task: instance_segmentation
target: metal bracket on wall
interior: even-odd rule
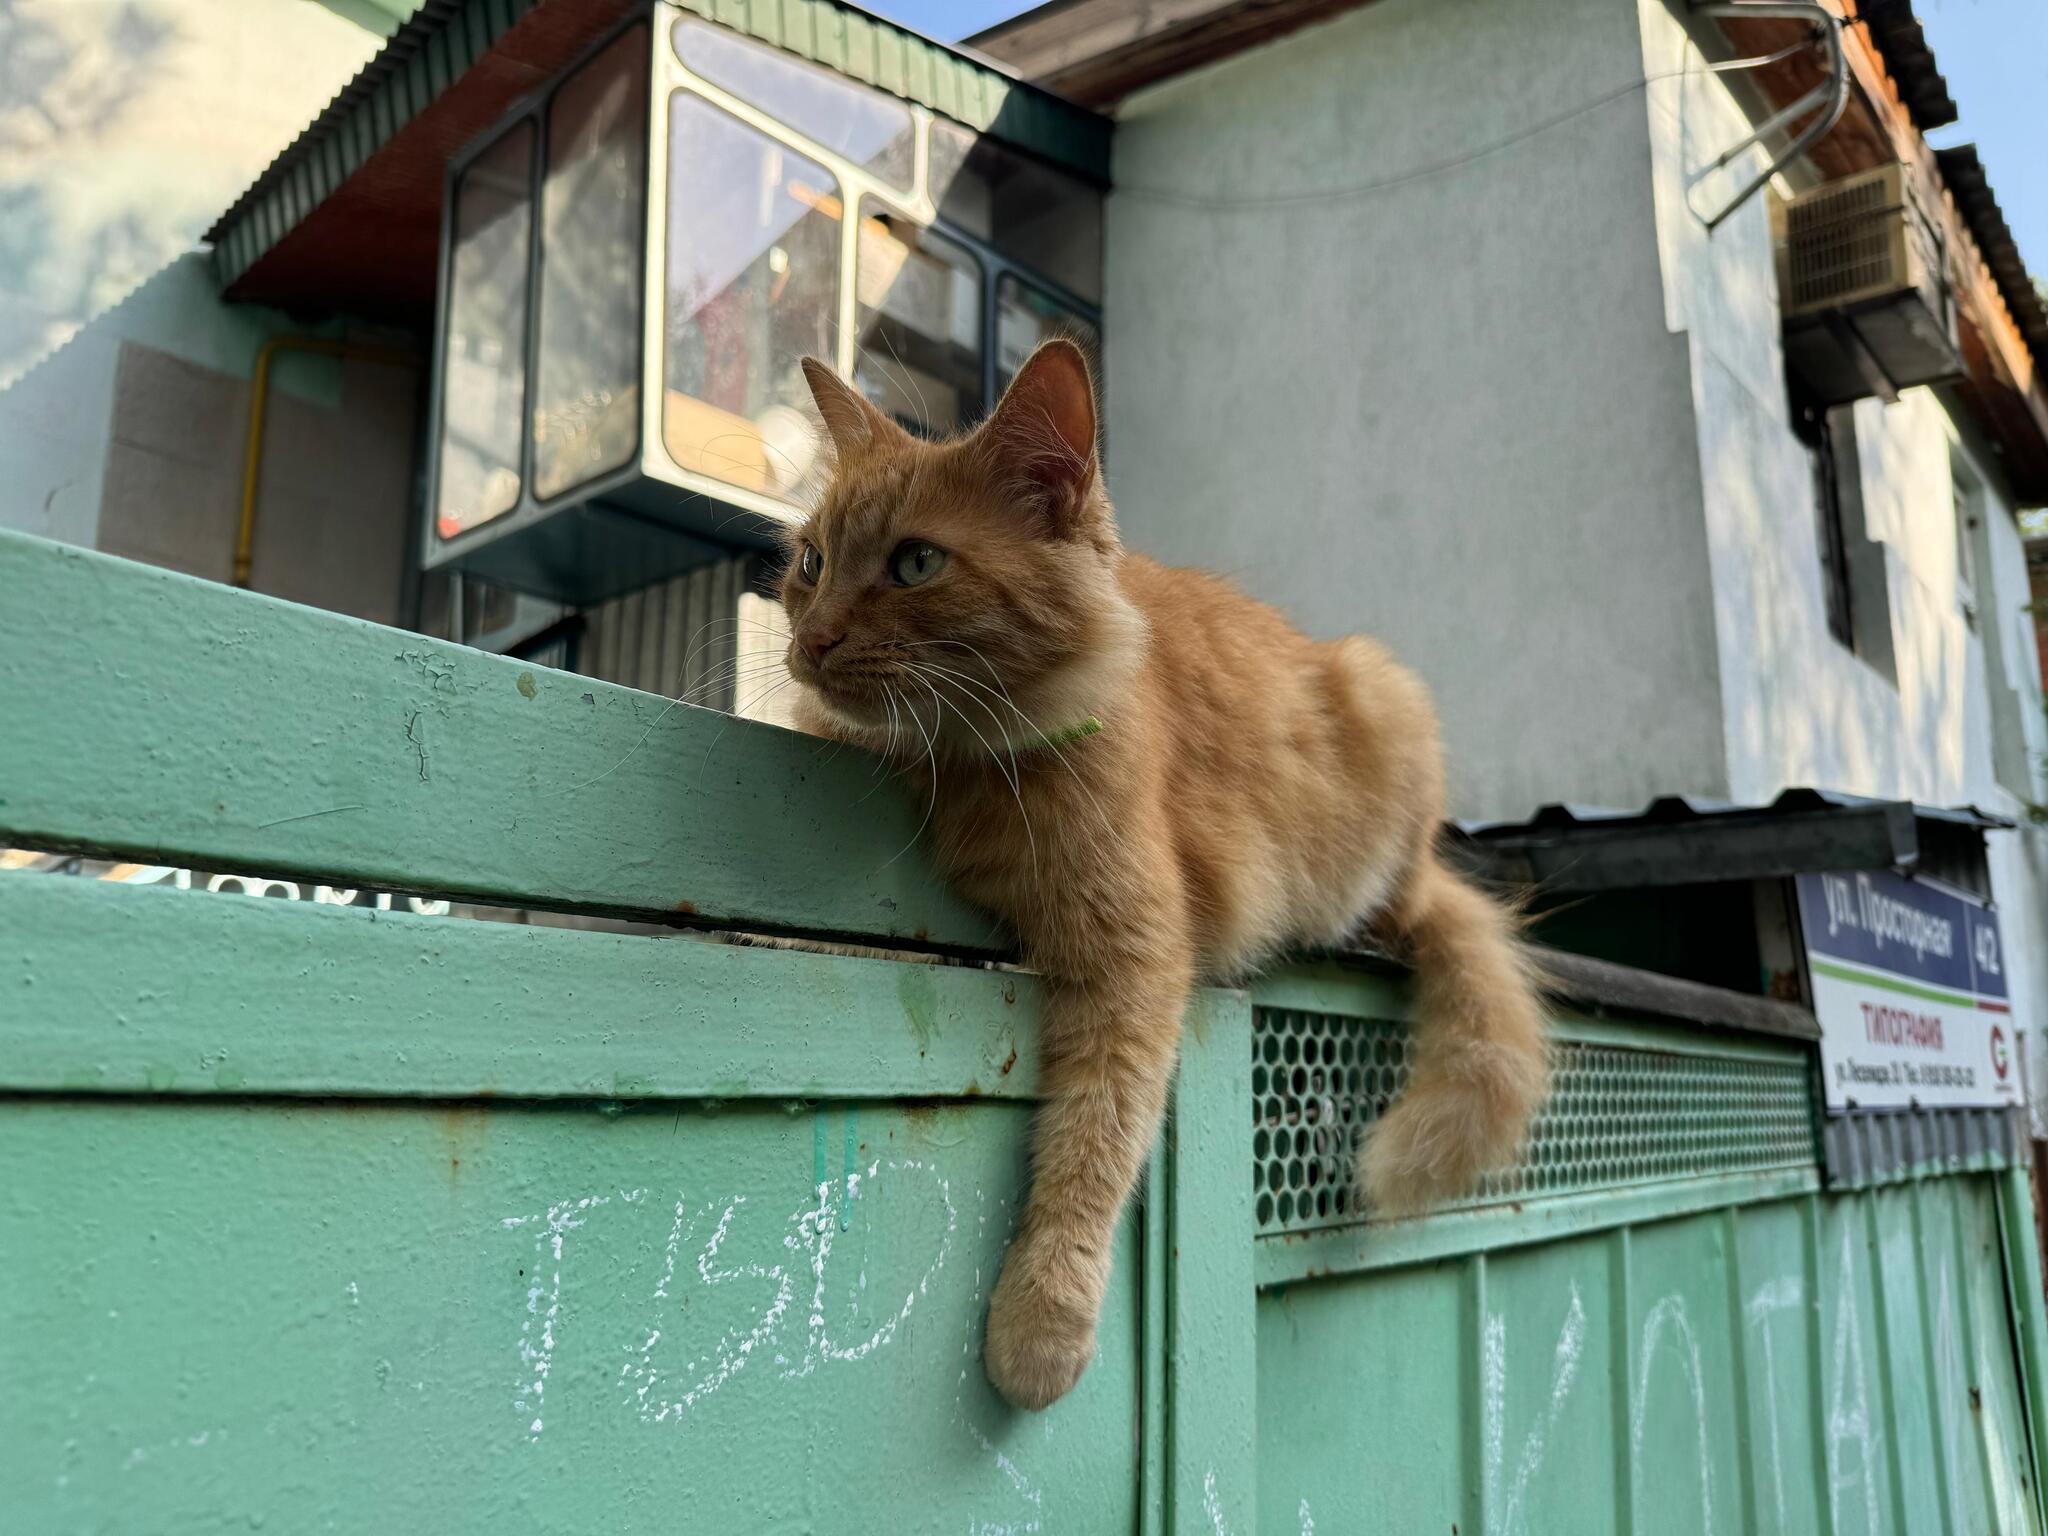
[[[1750,134],[1727,149],[1688,182],[1687,202],[1711,233],[1777,175],[1834,128],[1848,106],[1850,80],[1842,39],[1842,20],[1817,0],[1691,0],[1692,14],[1717,19],[1807,20],[1814,25],[1811,34],[1801,41],[1765,55],[1708,65],[1711,72],[1722,73],[1762,67],[1817,47],[1826,52],[1828,77],[1756,126]],[[1692,195],[1702,183],[1768,137],[1790,127],[1811,112],[1816,114],[1789,144],[1711,216],[1692,204]]]

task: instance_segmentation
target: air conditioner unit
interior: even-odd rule
[[[1927,214],[1903,166],[1895,163],[1833,181],[1773,205],[1787,363],[1818,403],[1832,405],[1956,377],[1963,371],[1941,227]]]

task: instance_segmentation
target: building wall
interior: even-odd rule
[[[1665,324],[1687,347],[1713,589],[1729,788],[1738,801],[1766,801],[1788,785],[1810,785],[1941,805],[1971,803],[2025,821],[2029,804],[2044,799],[2039,760],[2048,747],[2039,668],[2032,663],[2027,566],[2013,507],[2000,485],[1995,459],[1933,389],[1906,390],[1895,404],[1864,400],[1853,408],[1856,472],[1849,535],[1857,646],[1853,652],[1828,633],[1810,454],[1793,433],[1786,390],[1767,196],[1759,195],[1711,235],[1685,199],[1695,177],[1749,129],[1727,82],[1703,72],[1704,58],[1667,0],[1640,0]],[[1991,835],[1994,884],[2018,992],[2048,1010],[2048,892],[2041,832]],[[1952,463],[1983,487],[1974,522],[1952,492]],[[1962,544],[1970,549],[1974,589],[1959,588]],[[1708,180],[1692,190],[1703,210],[1721,188]]]
[[[1541,26],[1496,0],[1377,0],[1376,4],[1136,96],[1123,108],[1108,217],[1106,471],[1130,544],[1169,560],[1223,570],[1321,636],[1364,630],[1392,643],[1434,686],[1445,725],[1458,815],[1521,816],[1551,799],[1638,806],[1656,792],[1726,792],[1715,629],[1685,346],[1664,325],[1636,20],[1627,0],[1550,0]]]
[[[11,64],[0,81],[0,465],[0,526],[107,549],[225,579],[236,516],[252,366],[266,338],[313,328],[274,312],[221,303],[199,241],[205,229],[373,54],[405,0],[206,0],[19,0],[0,9],[0,52]],[[416,380],[410,371],[295,357],[278,364],[262,487],[257,587],[377,618],[396,617],[399,551],[410,513]]]

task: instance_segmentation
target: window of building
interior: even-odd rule
[[[941,218],[1088,304],[1100,304],[1102,294],[1102,199],[1099,193],[1074,178],[994,140],[977,136],[953,123],[935,120],[931,129],[929,190]]]
[[[832,359],[837,349],[842,195],[832,172],[692,94],[678,92],[671,96],[663,422],[663,442],[678,466],[748,489],[787,497],[805,480],[814,456],[808,392],[799,367],[804,355]]]
[[[1950,460],[1953,518],[1954,523],[1958,604],[1968,624],[1974,629],[1979,624],[1979,602],[1975,542],[1983,520],[1983,487],[1973,471],[1952,451]]]
[[[1993,499],[1985,481],[1958,446],[1951,445],[1950,464],[1956,536],[1958,601],[1966,620],[1982,645],[1983,675],[1991,732],[1993,774],[2001,785],[2025,802],[2036,799],[2036,768],[2048,739],[2048,720],[2044,720],[2026,604],[2018,588],[2012,600],[2001,604],[1994,561],[1992,518],[2009,518]]]
[[[747,40],[724,28],[685,17],[676,23],[673,36],[678,59],[696,75],[769,114],[819,146],[859,166],[901,192],[912,191],[915,166],[915,118],[901,101],[771,48]]]
[[[443,399],[436,521],[441,536],[449,539],[510,512],[520,495],[535,130],[531,121],[520,122],[465,168],[454,193],[450,295],[444,343]]]
[[[1814,481],[1817,543],[1821,568],[1821,583],[1828,631],[1835,640],[1852,650],[1856,648],[1854,597],[1844,501],[1843,466],[1837,436],[1845,431],[1853,438],[1853,415],[1847,410],[1831,412],[1817,406],[1794,401],[1794,430],[1809,451]]]
[[[555,93],[547,115],[548,159],[541,196],[541,278],[533,410],[534,495],[548,499],[631,462],[638,448],[646,140],[648,32],[635,26],[590,60]]]
[[[1099,336],[1095,326],[1079,313],[1042,290],[1006,272],[997,287],[996,362],[997,390],[1005,388],[1013,375],[1041,342],[1060,335],[1077,342],[1092,360],[1098,356]]]
[[[982,408],[983,361],[982,340],[983,279],[978,261],[965,248],[870,201],[863,203],[857,260],[858,330],[855,382],[890,416],[908,429],[929,435],[945,435],[976,419]]]

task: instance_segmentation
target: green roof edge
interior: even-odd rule
[[[550,0],[428,0],[208,230],[217,281],[230,288],[376,152],[480,60],[523,16]],[[1111,120],[839,0],[668,0],[676,7],[920,105],[1103,185],[1109,183]]]

